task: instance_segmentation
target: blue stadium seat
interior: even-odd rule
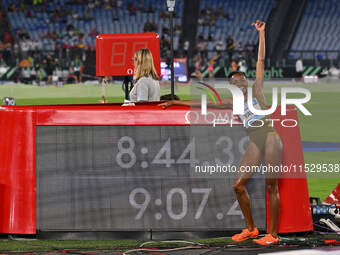
[[[77,29],[84,33],[83,43],[93,46],[95,45],[95,37],[88,37],[88,34],[95,28],[101,33],[133,33],[142,32],[144,25],[147,20],[154,22],[158,25],[158,33],[162,36],[162,27],[164,24],[168,25],[168,21],[160,19],[160,12],[166,10],[166,1],[160,4],[159,0],[139,0],[123,1],[123,7],[117,11],[117,16],[120,21],[113,21],[114,14],[112,10],[105,10],[104,7],[98,8],[94,10],[90,10],[90,14],[93,19],[92,21],[75,20],[70,16],[67,17],[66,24],[52,23],[46,23],[51,21],[51,17],[55,9],[63,7],[77,13],[79,18],[83,17],[86,5],[79,5],[81,4],[72,5],[66,4],[68,0],[52,0],[48,2],[47,7],[48,12],[36,12],[31,8],[32,15],[36,18],[26,18],[24,13],[8,13],[10,24],[14,31],[23,27],[30,33],[32,38],[42,42],[42,49],[49,50],[54,49],[55,44],[52,40],[42,39],[40,38],[40,34],[45,34],[49,31],[65,31],[67,24],[72,24]],[[132,2],[137,7],[141,1],[145,8],[148,8],[151,3],[153,5],[154,13],[142,13],[138,11],[136,15],[131,15],[127,9],[128,2]],[[173,22],[181,24],[183,9],[183,2],[179,0],[176,4],[176,11],[179,15]],[[14,3],[18,4],[18,1],[14,0],[3,0],[2,2],[4,7],[8,8],[10,4]],[[177,35],[176,40],[176,48],[178,45],[178,41],[179,37]]]
[[[245,0],[241,1],[237,0],[230,0],[226,1],[220,0],[201,0],[201,10],[209,7],[213,9],[222,8],[229,16],[229,18],[221,17],[217,18],[215,26],[199,26],[197,35],[203,34],[206,40],[208,35],[213,35],[216,40],[221,36],[221,39],[225,42],[227,35],[229,35],[236,41],[241,41],[243,45],[249,41],[253,41],[257,40],[257,34],[255,30],[250,26],[252,22],[257,19],[267,20],[269,14],[271,9],[271,0]]]
[[[298,50],[316,50],[321,52],[316,52],[317,55],[322,55],[321,49],[322,50],[340,51],[340,22],[339,17],[340,5],[340,1],[328,0],[321,1],[315,0],[309,0],[304,14],[302,18],[295,37],[291,47],[291,51]],[[329,54],[329,57],[337,58],[337,54]]]

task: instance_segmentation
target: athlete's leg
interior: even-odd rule
[[[277,237],[277,232],[279,212],[280,200],[278,186],[278,182],[277,178],[279,173],[272,172],[268,172],[266,177],[266,181],[267,189],[269,196],[269,201],[270,223],[270,229],[269,233],[275,238]],[[264,155],[266,165],[276,166],[280,166],[281,162],[282,148],[281,141],[279,137],[275,132],[271,132],[267,136],[265,147],[265,157]]]
[[[262,157],[261,152],[254,142],[250,141],[249,146],[240,163],[238,175],[234,183],[233,187],[237,197],[242,212],[245,219],[246,227],[251,232],[255,227],[255,225],[251,214],[249,197],[248,193],[246,189],[246,184],[253,174],[252,172],[241,171],[243,166],[257,166],[260,164]]]

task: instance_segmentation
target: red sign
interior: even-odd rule
[[[133,33],[129,34],[101,34],[97,36],[96,41],[96,76],[121,76],[132,75],[134,74],[133,57],[136,51],[142,48],[147,48],[152,52],[154,64],[159,77],[161,73],[160,68],[160,47],[158,34],[154,33]]]

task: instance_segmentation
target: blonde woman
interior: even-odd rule
[[[160,101],[160,91],[159,78],[154,67],[153,58],[151,53],[148,49],[144,48],[137,51],[134,55],[135,78],[136,82],[133,87],[129,94],[130,98],[130,101],[136,102],[145,101]]]

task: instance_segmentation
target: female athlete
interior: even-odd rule
[[[232,240],[236,242],[240,242],[252,238],[258,238],[259,232],[254,223],[250,207],[250,202],[248,193],[246,188],[246,184],[252,176],[254,172],[247,172],[241,170],[253,166],[258,166],[264,158],[265,165],[277,166],[281,164],[281,156],[282,152],[281,139],[272,126],[270,121],[262,121],[267,124],[260,127],[255,127],[249,126],[247,129],[250,140],[249,146],[240,163],[238,174],[233,186],[235,192],[241,209],[244,216],[246,228],[239,234],[233,235]],[[270,226],[269,233],[261,238],[252,240],[256,243],[262,245],[268,245],[278,243],[278,238],[277,234],[280,200],[278,187],[277,174],[273,172],[266,172],[266,184],[269,197]],[[263,93],[264,75],[265,47],[265,23],[258,20],[253,25],[259,33],[259,45],[258,58],[256,68],[256,80],[252,88],[253,102],[254,108],[257,106],[262,109],[266,109],[266,101]],[[230,84],[237,86],[243,91],[245,101],[247,97],[248,82],[244,73],[240,72],[233,72],[228,76]],[[159,104],[164,108],[173,105],[200,106],[200,102],[181,101],[174,100]],[[252,114],[248,114],[246,120],[250,123],[254,122],[259,119],[268,120],[270,116],[260,116]],[[222,100],[223,106],[227,108],[232,106],[232,98],[226,98]],[[207,104],[212,107],[216,107],[212,101]],[[245,115],[239,117],[245,120]]]

